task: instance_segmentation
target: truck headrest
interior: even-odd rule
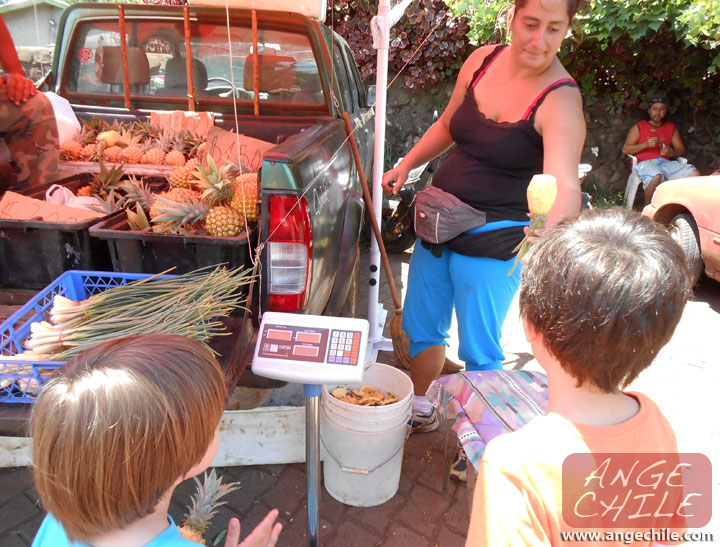
[[[179,90],[186,94],[187,90],[187,70],[185,57],[173,57],[168,60],[165,67],[165,79],[164,86],[166,90]],[[193,84],[196,91],[202,91],[207,88],[208,80],[207,69],[203,63],[197,59],[192,59],[192,64]]]
[[[289,89],[297,85],[297,78],[295,66],[295,58],[288,56],[266,55],[260,54],[258,60],[259,92],[267,93],[281,89]],[[255,60],[254,55],[249,55],[246,59],[244,66],[244,88],[247,90],[254,90],[254,70]]]
[[[123,84],[122,53],[120,46],[101,46],[97,48],[95,56],[95,65],[96,73],[101,82],[112,84]],[[150,73],[149,62],[146,54],[140,47],[127,47],[129,81],[130,85],[147,85],[150,80]]]

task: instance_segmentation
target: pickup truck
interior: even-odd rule
[[[255,325],[258,311],[279,311],[332,316],[341,315],[355,270],[364,208],[361,183],[342,116],[347,112],[354,127],[365,174],[372,173],[373,126],[366,88],[346,41],[322,23],[299,13],[231,8],[227,18],[225,8],[87,3],[70,5],[60,17],[52,69],[45,81],[48,88],[69,101],[79,119],[101,118],[125,122],[148,119],[152,110],[194,110],[215,112],[215,125],[275,144],[263,154],[258,174],[261,202],[258,240],[263,243],[259,281],[253,289]],[[238,352],[249,359],[252,341],[248,338]],[[239,383],[256,385],[248,370]],[[123,27],[127,46],[121,44]],[[247,268],[254,252],[247,253]],[[124,82],[129,82],[129,93],[125,93]]]

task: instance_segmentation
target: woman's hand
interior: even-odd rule
[[[402,168],[400,163],[398,166],[384,173],[382,181],[382,187],[385,192],[397,195],[404,183],[407,179],[409,171]]]
[[[18,106],[26,101],[37,93],[35,86],[31,80],[22,75],[14,73],[10,73],[0,77],[0,86],[5,86],[7,89],[8,98]]]
[[[224,547],[274,547],[282,530],[282,524],[275,522],[279,514],[278,509],[273,509],[242,543],[238,543],[240,538],[241,530],[240,521],[236,518],[230,519],[228,526],[226,539]]]
[[[536,228],[531,236],[529,233],[530,231],[529,226],[526,226],[523,231],[526,236],[529,236],[527,240],[531,245],[536,243],[538,239],[546,230],[546,228]]]

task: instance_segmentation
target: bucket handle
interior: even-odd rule
[[[382,462],[371,469],[365,469],[353,468],[344,466],[340,460],[325,443],[321,434],[320,439],[323,446],[327,452],[340,467],[343,472],[356,474],[367,475],[375,471],[386,464],[396,456],[403,448],[409,437],[411,432],[411,428],[406,426],[406,432],[404,440],[398,449]]]

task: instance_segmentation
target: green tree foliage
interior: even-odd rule
[[[691,109],[696,115],[720,111],[720,0],[586,0],[584,9],[574,20],[572,33],[560,53],[561,60],[581,85],[588,105],[602,105],[611,112],[636,113],[648,95],[660,91],[666,92],[672,103]],[[407,10],[407,16],[391,30],[390,67],[397,71],[414,55],[403,73],[406,85],[414,87],[440,80],[454,79],[462,63],[474,46],[506,40],[507,0],[418,0]],[[368,77],[375,72],[375,55],[368,27],[371,18],[377,11],[377,0],[337,0],[329,3],[327,22],[346,38],[357,57],[364,76]],[[429,34],[439,20],[441,26]],[[446,14],[446,5],[452,10]]]

